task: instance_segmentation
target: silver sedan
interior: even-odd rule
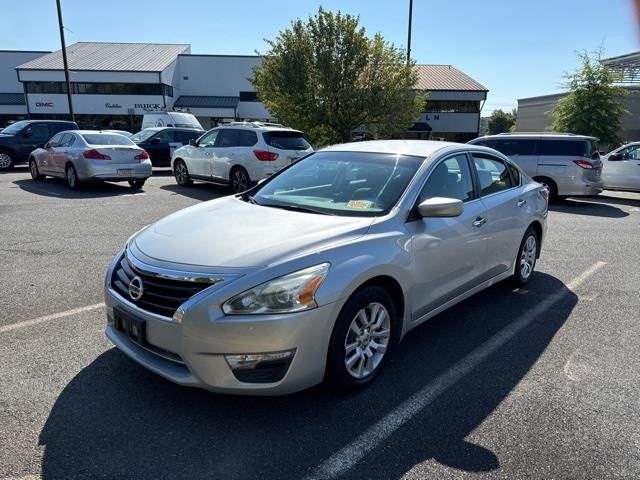
[[[139,189],[152,174],[152,166],[148,153],[122,135],[110,132],[83,130],[62,131],[51,138],[48,143],[32,152],[29,157],[29,166],[31,175],[34,180],[39,180],[47,176],[65,178],[69,187],[75,190],[88,181],[109,181],[116,182],[127,181],[132,188]]]
[[[205,388],[212,391],[261,395],[290,393],[326,381],[346,389],[364,386],[376,377],[387,360],[390,345],[399,342],[407,332],[451,306],[493,284],[508,279],[519,287],[531,281],[546,229],[548,192],[499,152],[485,147],[441,142],[396,140],[364,142],[333,146],[305,157],[247,192],[206,202],[172,214],[135,234],[117,254],[106,275],[107,337],[124,353],[147,368],[178,384]]]

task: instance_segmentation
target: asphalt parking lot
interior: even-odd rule
[[[110,345],[103,333],[102,285],[104,273],[114,253],[133,232],[172,211],[228,193],[223,189],[201,184],[188,188],[178,187],[168,171],[158,171],[138,194],[125,185],[106,184],[71,193],[60,180],[32,181],[25,167],[0,176],[0,478],[213,478],[217,479],[346,478],[396,479],[501,478],[640,478],[640,194],[606,192],[598,197],[567,201],[553,207],[538,272],[525,291],[497,285],[450,309],[407,336],[374,386],[346,396],[318,387],[285,398],[229,397],[176,386],[134,364]]]

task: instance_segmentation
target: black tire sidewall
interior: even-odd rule
[[[245,191],[250,188],[251,184],[250,176],[249,175],[247,171],[242,167],[235,167],[231,170],[230,175],[230,185],[229,183],[230,188],[234,194],[243,193],[241,192]],[[245,190],[237,191],[235,189],[233,179],[234,176],[237,171],[242,171],[245,176],[247,180],[247,185]]]
[[[363,387],[369,384],[378,376],[389,356],[394,336],[393,330],[396,326],[396,309],[391,296],[384,288],[376,286],[369,286],[355,292],[347,301],[342,308],[334,325],[328,350],[325,377],[325,382],[331,386],[343,390],[351,390]],[[373,302],[382,303],[390,315],[392,332],[385,354],[377,368],[368,377],[361,379],[356,379],[349,374],[344,363],[345,354],[344,341],[351,323],[358,311]]]
[[[29,161],[29,169],[31,176],[33,180],[40,180],[44,177],[40,174],[35,159],[31,158]],[[32,168],[32,163],[35,168],[36,172],[35,176]]]
[[[526,285],[531,279],[535,271],[535,267],[537,263],[537,253],[535,258],[531,274],[525,279],[522,277],[520,269],[520,260],[524,246],[526,242],[530,235],[533,235],[536,241],[536,247],[539,251],[539,240],[538,235],[534,228],[529,227],[524,235],[517,253],[515,269],[513,279],[516,286],[522,287]]]
[[[144,185],[146,181],[146,179],[141,180],[139,179],[135,179],[133,180],[129,180],[128,182],[131,188],[136,189],[141,189]]]

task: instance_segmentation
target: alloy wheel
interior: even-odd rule
[[[176,180],[178,184],[182,185],[186,183],[187,177],[187,173],[186,166],[181,162],[179,162],[175,167],[175,173],[174,173]]]
[[[38,179],[39,177],[39,175],[37,167],[35,160],[31,160],[29,164],[30,170],[31,175],[33,179]]]
[[[9,154],[5,153],[0,153],[0,169],[7,169],[10,167],[11,163],[11,157]]]
[[[240,169],[238,169],[233,172],[232,181],[233,191],[236,193],[245,192],[248,188],[249,180],[245,172]]]
[[[72,189],[75,188],[77,183],[77,179],[75,171],[73,167],[68,167],[66,175],[68,184]]]
[[[534,268],[537,250],[537,243],[536,239],[534,235],[529,235],[524,244],[521,252],[520,259],[520,273],[522,278],[526,280],[530,277],[532,273]]]
[[[345,353],[344,364],[349,374],[356,379],[366,378],[374,372],[382,360],[386,352],[390,338],[391,332],[390,316],[386,308],[380,303],[374,302],[358,311],[351,323],[344,342]]]

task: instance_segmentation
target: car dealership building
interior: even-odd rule
[[[258,99],[249,79],[253,67],[260,63],[260,57],[252,55],[203,55],[190,53],[190,44],[105,43],[79,42],[67,47],[73,109],[78,123],[87,128],[122,128],[134,131],[138,129],[145,111],[176,110],[193,113],[205,128],[233,120],[276,120]],[[0,51],[0,128],[17,119],[67,119],[69,111],[61,51],[52,52],[30,51]],[[451,65],[417,65],[418,89],[429,93],[426,110],[412,127],[401,136],[408,138],[433,138],[462,141],[477,137],[481,108],[488,90],[467,75]]]

